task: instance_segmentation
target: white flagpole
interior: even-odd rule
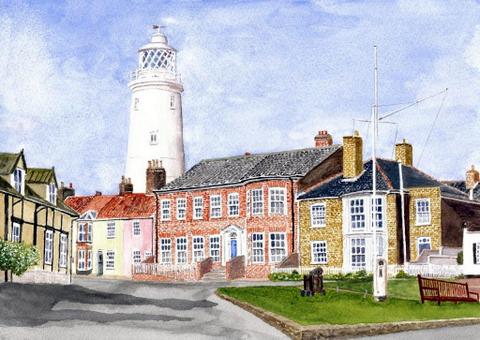
[[[377,238],[376,197],[377,193],[376,186],[377,185],[376,180],[377,169],[376,168],[377,163],[376,160],[376,142],[378,130],[378,75],[377,52],[377,47],[378,46],[374,45],[374,103],[372,113],[373,130],[372,147],[372,202],[370,202],[371,210],[372,223],[373,233],[373,250],[372,254],[373,260],[373,267],[374,275],[373,290],[374,296],[376,295],[377,283],[377,259],[378,253]]]

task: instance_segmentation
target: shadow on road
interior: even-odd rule
[[[206,300],[195,301],[180,299],[152,299],[137,297],[132,295],[101,292],[74,285],[32,284],[5,283],[0,285],[0,324],[8,326],[38,326],[50,321],[75,320],[82,320],[103,323],[128,320],[135,320],[190,321],[190,318],[167,315],[131,313],[104,313],[92,311],[71,309],[58,311],[52,309],[59,301],[96,305],[110,305],[133,306],[150,305],[158,307],[184,311],[196,308],[212,308],[217,304]]]

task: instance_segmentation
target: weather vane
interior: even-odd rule
[[[168,26],[162,25],[153,24],[152,27],[155,30],[157,30],[157,33],[160,33],[160,30],[165,28]]]

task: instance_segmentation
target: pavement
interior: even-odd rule
[[[216,288],[227,285],[256,285],[273,284],[268,282],[202,283],[158,283],[104,280],[77,280],[70,286],[10,283],[0,284],[0,339],[174,339],[288,339],[284,334],[242,309],[214,295]]]

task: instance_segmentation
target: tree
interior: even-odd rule
[[[37,248],[33,246],[24,244],[23,242],[15,242],[0,240],[0,270],[1,270],[6,272],[5,279],[6,282],[8,277],[7,274],[9,270],[11,274],[19,276],[26,272],[30,267],[39,263],[39,254]]]

